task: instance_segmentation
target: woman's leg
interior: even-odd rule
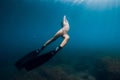
[[[68,41],[69,39],[69,35],[68,34],[64,34],[63,37],[64,39],[60,45],[60,47],[64,47]]]
[[[67,34],[65,34],[61,36],[64,38],[64,39],[60,45],[61,46],[56,47],[55,52],[56,53],[59,51],[65,46],[69,39],[69,35]]]
[[[63,33],[62,30],[59,30],[53,37],[46,42],[45,43],[43,46],[47,46],[48,45],[54,41],[59,37],[62,36]]]
[[[52,42],[54,41],[59,37],[63,35],[63,32],[61,28],[53,37],[46,42],[45,42],[43,46],[40,46],[42,47],[36,50],[37,53],[41,52],[44,48]]]

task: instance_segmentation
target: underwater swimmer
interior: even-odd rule
[[[68,30],[69,32],[69,23],[65,15],[64,15],[62,23],[62,28],[59,30],[58,31],[55,35],[46,42],[45,43],[39,50],[38,48],[39,52],[44,49],[44,48],[52,42],[56,40],[57,38],[62,37],[64,38],[60,45],[57,47],[56,48],[54,51],[57,52],[63,48],[65,46],[69,39]]]
[[[31,52],[23,57],[17,61],[16,61],[15,65],[19,70],[23,68],[24,68],[28,71],[29,71],[43,64],[48,61],[59,51],[66,45],[69,39],[68,30],[69,32],[69,24],[67,19],[65,15],[63,18],[62,24],[62,28],[59,30],[58,31],[55,35],[46,42],[44,43],[42,47],[38,49]],[[63,37],[63,41],[61,43],[58,47],[55,48],[57,49],[48,52],[44,54],[40,55],[38,55],[45,47],[57,39],[59,37]]]

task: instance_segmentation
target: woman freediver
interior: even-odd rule
[[[23,68],[24,68],[28,71],[29,71],[43,64],[49,60],[60,50],[66,45],[69,39],[68,30],[69,32],[69,24],[67,19],[65,15],[64,15],[62,23],[62,28],[59,30],[58,31],[55,35],[46,42],[44,43],[42,47],[36,50],[31,52],[20,59],[15,63],[15,65],[19,70]],[[63,37],[63,40],[59,46],[58,47],[57,46],[55,50],[45,53],[47,54],[38,55],[44,48],[52,42],[56,40],[58,37]]]

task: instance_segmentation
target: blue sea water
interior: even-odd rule
[[[3,0],[0,4],[1,9],[0,10],[0,17],[1,21],[0,26],[0,46],[1,44],[0,51],[0,65],[1,63],[0,70],[1,80],[28,80],[26,79],[33,80],[57,80],[52,78],[49,79],[49,77],[45,79],[41,77],[40,72],[41,69],[37,70],[32,73],[27,73],[23,72],[17,70],[14,65],[15,61],[25,55],[29,52],[40,47],[43,43],[53,36],[61,27],[61,22],[63,18],[64,15],[66,15],[68,20],[70,24],[70,32],[69,30],[70,39],[67,45],[51,60],[46,64],[51,65],[53,65],[51,70],[45,67],[48,65],[42,65],[46,68],[42,67],[44,73],[45,68],[46,69],[51,72],[54,72],[54,68],[56,65],[59,70],[59,67],[63,67],[66,69],[68,69],[68,73],[75,73],[88,72],[92,75],[98,80],[94,74],[95,74],[95,70],[92,69],[96,69],[95,64],[98,60],[99,58],[100,60],[107,59],[114,60],[114,57],[119,57],[120,55],[120,1],[118,0],[84,0],[83,2],[79,2],[79,0]],[[62,40],[60,37],[59,39],[50,45],[48,47],[45,52],[56,48],[54,47],[60,46],[59,45]],[[77,78],[79,76],[73,75]],[[28,77],[33,76],[32,79]],[[71,77],[70,79],[66,79],[67,80],[71,80]],[[80,80],[78,79],[72,79],[75,80]],[[95,80],[93,79],[87,79],[90,80]],[[107,80],[111,80],[106,78],[105,78]],[[65,79],[60,79],[60,80],[64,80]],[[20,75],[23,74],[24,73],[24,75]],[[89,66],[90,68],[87,67]],[[37,74],[37,79],[36,77]]]

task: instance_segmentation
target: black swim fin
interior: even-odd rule
[[[37,56],[40,52],[38,49],[36,50],[35,50],[29,53],[17,61],[15,63],[16,68],[20,70],[21,69],[25,66],[26,62],[27,62],[32,59],[36,58]]]
[[[55,51],[52,51],[48,52],[39,56],[35,57],[37,58],[32,59],[25,64],[25,68],[28,72],[29,71],[33,69],[36,68],[41,65],[50,60],[56,53]]]

